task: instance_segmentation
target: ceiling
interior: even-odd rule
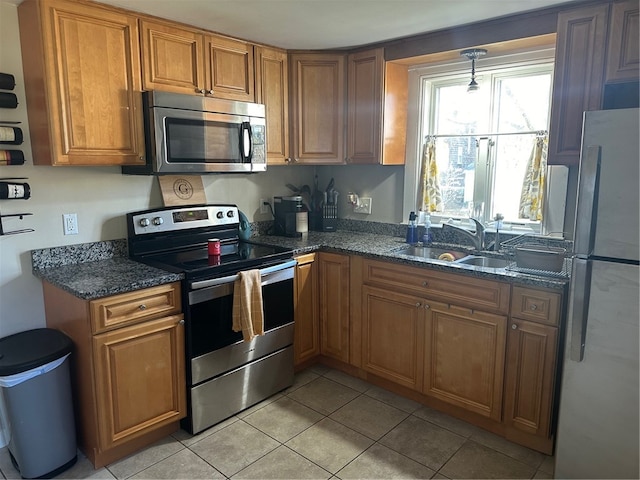
[[[517,13],[529,11],[577,0],[98,0],[103,3],[149,14],[255,42],[288,49],[326,49],[352,47],[398,38]],[[19,3],[23,0],[9,0],[13,3]]]

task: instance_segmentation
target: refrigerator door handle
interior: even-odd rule
[[[592,262],[581,258],[574,258],[572,262],[572,279],[570,293],[569,316],[571,320],[570,359],[577,362],[583,361],[586,339],[587,321],[589,309],[589,301],[591,281],[591,272]]]
[[[574,253],[581,255],[590,255],[593,250],[596,227],[595,224],[597,211],[597,204],[598,186],[600,179],[600,169],[601,147],[597,146],[589,146],[585,148],[583,157],[581,159],[576,214]]]

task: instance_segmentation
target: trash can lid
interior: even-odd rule
[[[0,339],[0,376],[12,375],[44,365],[65,355],[72,351],[73,343],[67,335],[57,330],[45,328],[40,328],[17,333]]]

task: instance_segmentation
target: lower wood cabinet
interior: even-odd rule
[[[325,252],[320,252],[317,258],[318,264],[320,313],[321,335],[321,354],[346,363],[349,363],[349,307],[350,303],[349,294],[349,256]]]
[[[72,377],[79,446],[96,468],[106,465],[166,436],[179,428],[179,420],[186,415],[186,396],[184,334],[184,323],[181,311],[180,282],[167,284],[90,301],[80,299],[48,283],[43,282],[47,327],[61,330],[73,340]]]
[[[505,388],[505,403],[504,423],[518,432],[533,435],[546,441],[551,435],[551,422],[557,366],[558,344],[558,328],[562,308],[562,296],[559,292],[542,289],[526,288],[515,286],[513,292],[508,343]]]
[[[423,300],[415,296],[393,292],[365,285],[362,289],[362,369],[409,388],[420,391],[422,387],[424,356],[424,338],[425,312]]]
[[[98,427],[101,448],[105,450],[111,448],[160,425],[182,418],[185,410],[184,351],[183,318],[182,314],[165,317],[93,336],[93,341],[96,399],[98,414]]]
[[[318,269],[315,252],[297,257],[294,287],[295,285],[294,300],[295,318],[294,341],[294,365],[297,366],[320,355],[320,331],[318,283]]]
[[[512,441],[547,454],[552,454],[554,441],[553,423],[555,392],[558,375],[559,330],[564,309],[564,291],[510,284],[496,280],[405,265],[362,257],[322,252],[299,256],[296,277],[296,331],[294,348],[296,365],[318,358],[333,366],[491,431]]]
[[[557,344],[557,328],[518,319],[512,319],[509,331],[505,393],[505,423],[527,433],[544,437],[548,437],[550,433],[550,422],[553,393],[553,386]]]
[[[432,301],[426,300],[424,304],[425,318],[425,363],[424,390],[425,394],[497,421],[501,420],[507,316],[477,311]]]

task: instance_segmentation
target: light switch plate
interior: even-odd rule
[[[371,209],[372,199],[369,197],[360,197],[359,201],[359,205],[354,207],[354,213],[369,214],[371,214]]]

